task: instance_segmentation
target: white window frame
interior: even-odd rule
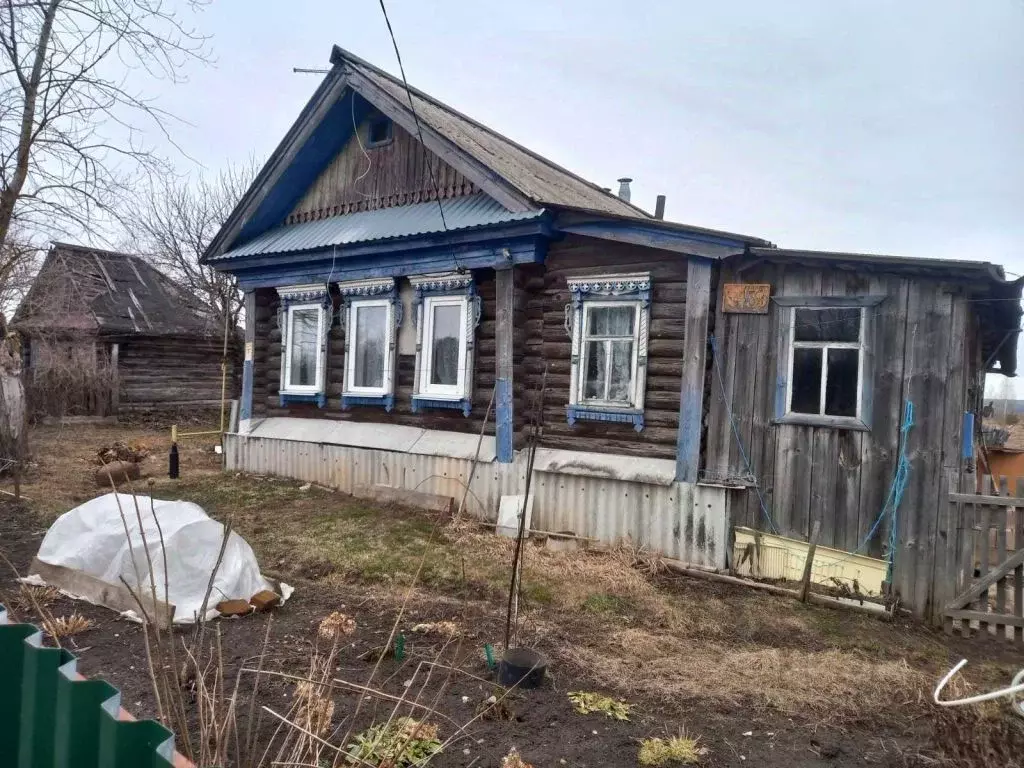
[[[789,361],[785,405],[785,417],[832,419],[854,419],[859,421],[863,419],[863,392],[864,380],[867,315],[866,307],[834,306],[792,306],[789,312],[789,328],[788,351]],[[821,342],[795,340],[796,314],[798,310],[820,311],[859,308],[860,316],[858,341],[854,342],[825,341]],[[825,406],[828,371],[828,349],[858,349],[858,363],[856,393],[856,412],[854,416],[829,414],[825,414]],[[822,362],[818,413],[797,412],[792,409],[792,403],[795,361],[795,349],[822,349]]]
[[[386,396],[393,394],[393,387],[395,363],[394,322],[395,312],[394,303],[391,298],[368,298],[352,297],[348,302],[345,330],[346,355],[344,395],[363,396]],[[386,311],[384,346],[384,369],[381,387],[363,387],[354,385],[356,356],[355,352],[358,335],[358,309],[366,307],[384,307]]]
[[[321,394],[324,390],[325,359],[325,350],[324,329],[326,310],[322,304],[317,302],[305,302],[288,305],[285,317],[286,328],[284,330],[285,343],[282,349],[283,354],[282,377],[280,392],[284,394],[311,395]],[[317,332],[318,348],[316,358],[315,381],[313,385],[291,385],[293,320],[295,312],[306,311],[314,308],[318,313]]]
[[[582,319],[580,325],[580,342],[579,371],[575,404],[607,408],[622,408],[631,410],[637,408],[638,396],[637,390],[640,349],[640,329],[643,304],[640,300],[632,301],[618,301],[584,300],[582,308]],[[607,308],[620,308],[628,305],[633,311],[633,327],[630,380],[629,402],[599,398],[585,398],[588,353],[591,341],[604,341],[608,351],[615,339],[621,340],[627,337],[616,337],[590,336],[587,331],[590,314],[594,309]],[[605,390],[610,386],[612,358],[611,353],[606,353]]]
[[[422,309],[422,342],[419,358],[419,386],[417,395],[421,397],[445,400],[461,400],[468,397],[467,374],[472,363],[469,354],[469,338],[471,299],[469,295],[428,295],[423,298]],[[433,309],[438,306],[460,306],[460,322],[457,382],[455,385],[430,384],[433,361]]]

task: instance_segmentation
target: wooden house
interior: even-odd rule
[[[479,516],[494,520],[502,497],[524,492],[524,447],[534,426],[542,427],[529,506],[533,529],[607,541],[625,538],[685,562],[722,569],[729,564],[733,521],[802,538],[819,517],[829,545],[881,554],[888,522],[872,529],[903,454],[913,467],[900,511],[899,547],[919,547],[920,537],[934,537],[941,472],[959,463],[963,414],[977,407],[983,373],[997,365],[1007,374],[1014,368],[1021,288],[989,264],[784,250],[760,238],[669,222],[630,203],[627,179],[617,195],[582,179],[353,55],[335,47],[330,71],[208,250],[206,261],[237,276],[246,293],[246,340],[240,429],[227,439],[228,468],[287,475],[346,489],[372,483],[462,497]],[[900,432],[907,403],[915,408],[916,427]],[[916,590],[916,564],[905,575],[904,590]]]
[[[55,242],[50,249],[35,280],[11,322],[21,337],[30,405],[39,416],[115,416],[124,410],[214,406],[221,403],[221,366],[224,332],[223,324],[163,273],[138,256]],[[228,387],[230,398],[240,344],[237,333],[232,335]]]

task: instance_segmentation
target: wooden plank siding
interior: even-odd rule
[[[684,334],[687,258],[674,253],[579,236],[570,236],[549,246],[545,267],[526,271],[526,315],[523,368],[524,390],[527,402],[532,406],[545,365],[547,373],[542,445],[553,448],[623,454],[670,459],[676,459]],[[567,423],[566,408],[570,401],[571,343],[565,329],[565,306],[572,302],[566,281],[568,277],[635,272],[648,271],[653,282],[643,431],[637,433],[631,424],[580,421],[571,426]]]
[[[904,601],[922,615],[932,604],[933,575],[951,568],[956,546],[952,521],[939,515],[940,506],[946,508],[947,473],[958,468],[963,411],[976,404],[980,391],[979,333],[968,303],[956,285],[920,275],[822,265],[763,262],[724,266],[719,282],[770,283],[773,298],[803,296],[885,296],[881,303],[869,308],[871,368],[864,388],[870,401],[869,431],[774,423],[778,390],[790,373],[779,369],[788,343],[788,313],[773,301],[766,315],[716,313],[717,365],[709,366],[709,426],[706,461],[706,474],[743,480],[748,471],[729,419],[730,410],[771,515],[781,534],[806,539],[816,518],[822,521],[820,545],[851,551],[863,542],[884,506],[896,466],[905,398],[914,402],[915,420],[906,451],[911,462],[910,480],[900,508],[894,582]],[[731,523],[769,530],[753,487],[734,495],[730,505]],[[881,557],[888,537],[888,520],[884,520],[863,552]]]
[[[453,198],[477,191],[474,185],[449,165],[433,154],[403,128],[393,124],[393,140],[380,146],[362,148],[355,135],[320,174],[286,219],[285,223],[291,224],[359,211],[405,205],[432,200]],[[368,122],[359,125],[359,136],[365,146]]]

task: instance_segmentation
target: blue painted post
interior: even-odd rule
[[[503,463],[512,463],[514,453],[513,349],[514,323],[514,269],[508,268],[496,270],[496,369],[495,392],[496,448],[497,460]]]
[[[691,256],[688,263],[687,275],[681,392],[679,426],[677,441],[676,481],[696,483],[700,466],[702,424],[705,387],[705,368],[708,339],[708,321],[710,309],[711,261]]]
[[[248,431],[248,422],[252,418],[254,361],[254,348],[256,324],[255,292],[250,290],[245,293],[244,297],[245,319],[245,333],[244,356],[241,397],[239,407],[239,432],[243,434]]]
[[[974,428],[974,421],[975,417],[973,412],[965,412],[963,417],[962,440],[962,459],[969,460],[974,458],[973,442]]]

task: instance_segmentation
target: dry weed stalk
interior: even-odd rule
[[[45,630],[51,637],[58,638],[70,637],[86,631],[94,626],[94,621],[76,612],[75,612],[67,616],[44,618],[42,622]]]
[[[24,613],[30,613],[36,605],[47,608],[59,598],[61,593],[56,587],[45,585],[33,585],[21,583],[15,601],[15,608]]]

